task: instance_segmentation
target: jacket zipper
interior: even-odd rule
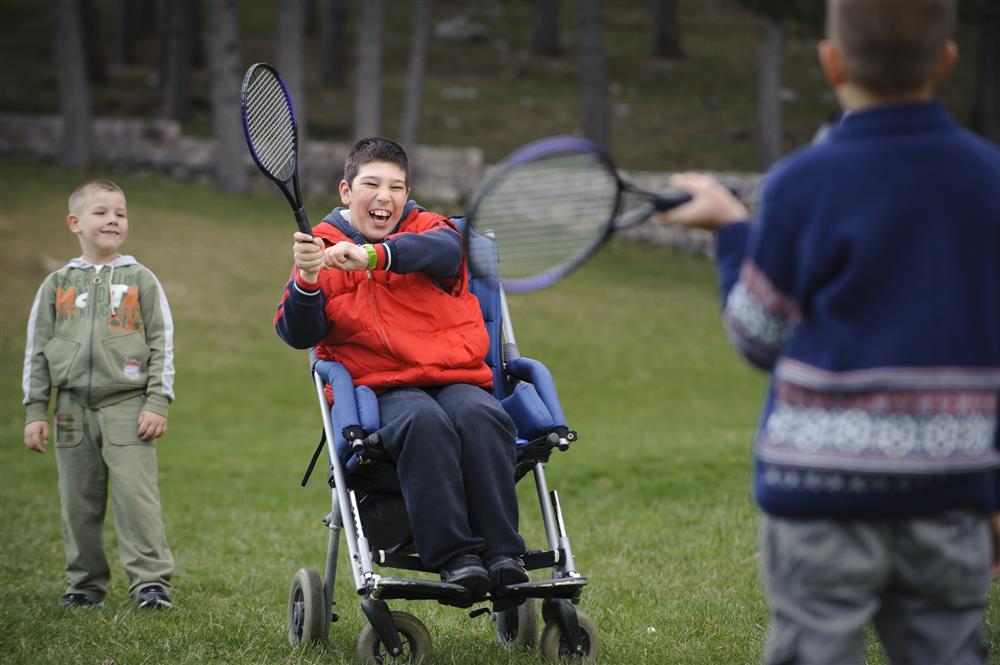
[[[375,297],[373,277],[371,271],[367,270],[367,285],[369,298],[373,320],[377,334],[385,347],[393,356],[397,360],[401,362],[400,358],[390,343],[381,321]]]
[[[96,273],[94,278],[91,281],[91,290],[88,296],[88,306],[91,312],[91,323],[89,341],[88,374],[88,380],[87,401],[88,407],[92,405],[92,394],[93,362],[94,334],[96,325],[97,307],[97,293],[99,290],[95,280],[99,278],[99,273]]]

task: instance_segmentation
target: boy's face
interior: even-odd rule
[[[121,193],[113,191],[94,190],[86,196],[79,210],[68,215],[67,220],[70,230],[78,236],[84,257],[95,263],[109,262],[117,256],[119,249],[126,239],[128,228],[125,200]]]
[[[398,223],[409,193],[405,171],[391,162],[375,161],[362,165],[352,183],[342,180],[340,184],[340,193],[343,204],[349,207],[352,223],[369,242],[378,242],[384,239],[395,227]]]

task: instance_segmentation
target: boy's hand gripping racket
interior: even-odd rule
[[[533,291],[553,285],[585,262],[614,232],[642,223],[654,213],[670,209],[691,200],[690,194],[677,190],[655,193],[642,190],[622,180],[609,157],[598,145],[582,137],[558,136],[533,142],[512,153],[495,171],[478,192],[467,214],[471,226],[478,232],[494,238],[499,255],[499,276],[506,291],[515,292]],[[626,194],[639,196],[643,204],[620,215],[623,198]],[[475,249],[470,247],[469,260],[474,265],[489,265],[489,257],[477,257]]]
[[[298,135],[292,100],[287,88],[276,70],[268,64],[258,63],[250,67],[243,78],[241,94],[241,112],[248,148],[259,169],[278,186],[290,204],[300,231],[311,236],[312,230],[302,204],[297,171]]]

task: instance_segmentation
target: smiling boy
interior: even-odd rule
[[[25,446],[43,454],[50,434],[47,414],[52,387],[57,389],[55,412],[55,445],[69,586],[59,603],[64,606],[91,607],[103,605],[111,576],[103,545],[103,525],[110,483],[119,554],[129,579],[130,591],[140,607],[169,607],[173,559],[165,538],[158,491],[155,439],[165,434],[168,408],[173,399],[173,326],[165,295],[155,276],[132,257],[118,254],[129,230],[125,195],[117,185],[107,180],[94,180],[78,187],[69,198],[68,227],[78,238],[83,254],[46,278],[37,293],[29,317],[23,379],[26,413]]]
[[[484,361],[489,342],[478,301],[469,290],[462,237],[450,221],[409,201],[408,159],[402,147],[386,138],[360,140],[348,154],[339,193],[346,207],[334,210],[309,234],[294,233],[294,269],[274,321],[279,337],[300,350],[316,346],[317,357],[345,364],[356,384],[370,386],[378,395],[382,442],[394,460],[420,559],[429,569],[441,571],[442,580],[467,586],[473,596],[482,596],[489,588],[527,581],[528,576],[519,558],[525,547],[517,531],[517,507],[514,489],[514,425],[489,390],[493,375]]]

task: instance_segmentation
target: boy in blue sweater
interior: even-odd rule
[[[820,63],[846,114],[826,142],[793,154],[774,167],[765,180],[757,225],[748,225],[746,208],[706,175],[677,175],[673,184],[694,193],[693,201],[662,216],[666,222],[717,230],[717,265],[727,331],[738,350],[753,364],[772,373],[755,445],[754,494],[764,513],[761,520],[761,570],[771,614],[765,661],[774,664],[863,663],[865,648],[864,627],[872,622],[892,664],[986,663],[982,624],[990,578],[997,573],[1000,536],[998,406],[1000,399],[1000,149],[962,130],[931,96],[958,56],[950,37],[956,3],[946,0],[827,0],[827,38],[819,46]]]

